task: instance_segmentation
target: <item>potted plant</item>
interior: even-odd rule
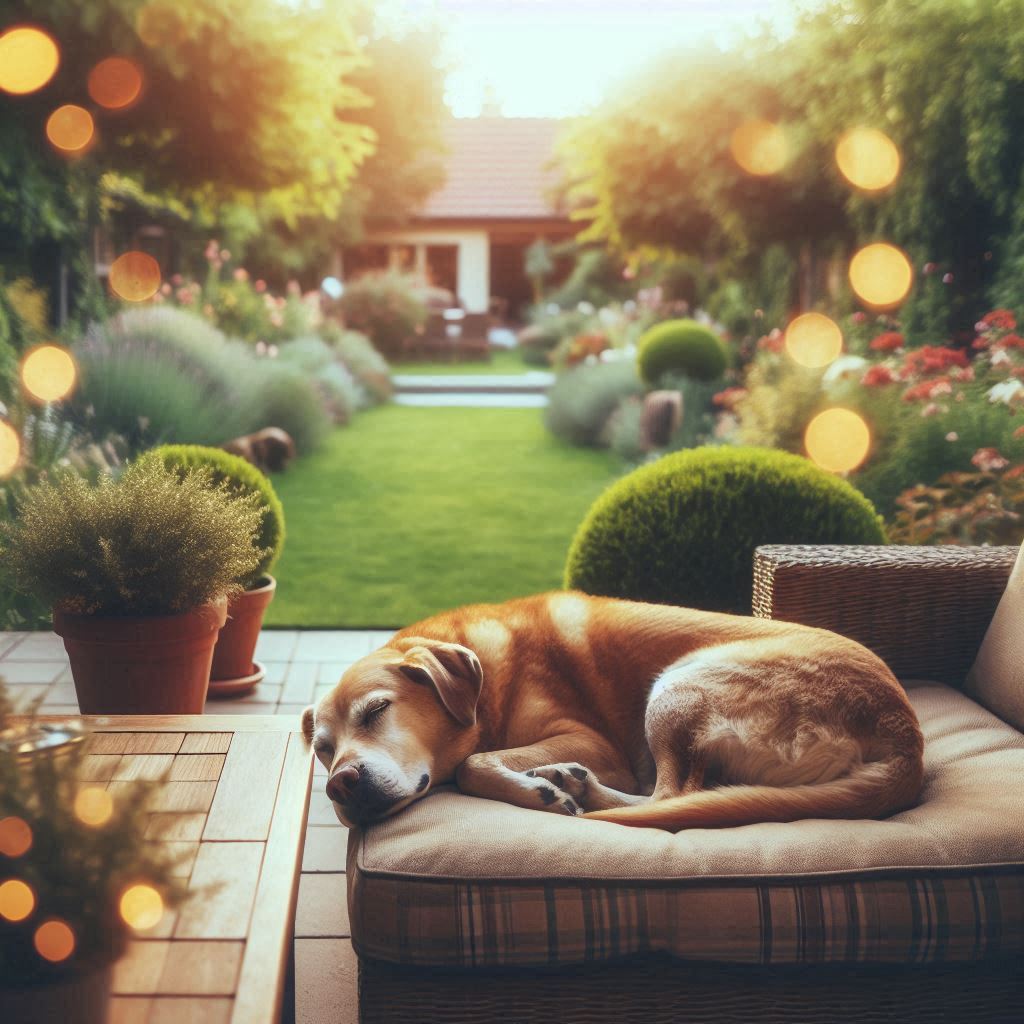
[[[106,1020],[112,968],[132,933],[146,933],[187,896],[184,880],[174,874],[175,863],[165,844],[144,841],[149,818],[146,802],[152,783],[139,782],[123,787],[115,802],[102,786],[85,781],[82,774],[83,736],[67,726],[43,725],[35,718],[13,720],[5,688],[0,680],[0,977],[0,1020],[30,1024],[91,1024]]]
[[[150,459],[131,466],[117,479],[104,477],[95,485],[69,472],[28,492],[16,521],[3,527],[4,546],[0,553],[18,586],[35,593],[53,609],[54,630],[65,640],[81,711],[85,714],[199,714],[205,703],[214,643],[226,616],[227,596],[239,588],[237,581],[255,570],[262,553],[254,542],[262,521],[255,497],[231,494],[225,486],[210,487],[210,473],[198,469],[181,476]]]
[[[157,461],[167,468],[183,474],[197,468],[209,470],[213,486],[225,486],[231,493],[250,497],[257,502],[262,517],[255,543],[260,550],[260,560],[253,570],[237,580],[240,588],[229,597],[226,622],[220,631],[214,650],[209,691],[209,697],[238,696],[252,691],[265,676],[265,668],[253,659],[265,612],[276,591],[276,580],[268,573],[279,556],[285,538],[285,524],[283,508],[268,477],[244,459],[217,448],[190,445],[166,445],[147,453],[143,458]]]

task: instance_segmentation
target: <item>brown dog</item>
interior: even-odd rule
[[[284,471],[295,456],[295,445],[290,435],[279,427],[269,427],[255,433],[232,439],[221,446],[223,450],[241,457],[265,473]]]
[[[914,712],[889,668],[866,648],[836,634],[793,624],[588,596],[566,592],[469,607],[436,616],[397,632],[386,645],[350,667],[333,690],[303,715],[303,730],[329,773],[327,790],[343,822],[360,825],[393,814],[438,784],[453,781],[470,794],[546,811],[671,830],[814,818],[879,818],[914,804],[921,788],[923,740]]]

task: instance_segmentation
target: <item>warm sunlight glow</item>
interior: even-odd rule
[[[132,302],[140,302],[148,300],[158,291],[161,283],[161,274],[159,264],[152,256],[140,251],[130,251],[119,256],[110,267],[109,280],[110,286],[114,293],[124,300]]]
[[[41,957],[52,962],[59,962],[68,958],[75,949],[75,937],[73,931],[67,923],[58,919],[51,919],[38,927],[34,936],[34,946]]]
[[[34,27],[20,26],[11,29],[0,35],[0,89],[12,94],[23,95],[36,91],[46,85],[56,72],[60,58],[58,46],[48,34]]]
[[[860,249],[852,259],[849,270],[849,278],[854,291],[863,302],[877,308],[888,308],[898,305],[910,291],[913,275],[910,263],[905,254],[895,247],[884,243],[875,243]]]
[[[120,899],[120,913],[125,922],[135,930],[144,930],[154,927],[162,918],[164,906],[160,893],[150,885],[138,884],[127,888]]]
[[[35,896],[29,885],[19,879],[10,879],[0,884],[0,916],[12,922],[22,921],[30,915],[35,907]]]
[[[141,40],[148,46],[152,47],[176,45],[184,40],[187,34],[183,17],[175,8],[173,0],[165,2],[154,0],[144,7],[136,16],[136,29]]]
[[[93,100],[99,105],[112,110],[122,109],[131,105],[141,93],[143,82],[141,69],[133,60],[121,57],[110,57],[97,64],[90,73],[88,79],[88,91]]]
[[[886,188],[894,182],[898,176],[901,164],[900,153],[893,141],[881,131],[865,128],[857,128],[843,134],[836,147],[836,158],[840,171],[848,181],[856,187],[866,191],[874,191]]]
[[[12,858],[20,857],[32,847],[32,834],[30,826],[21,818],[14,816],[9,816],[0,820],[0,854]]]
[[[72,104],[68,104],[58,108],[51,114],[46,123],[46,134],[52,144],[61,151],[72,154],[82,152],[92,139],[94,134],[94,123],[91,114],[82,107]]]
[[[870,431],[863,418],[851,410],[840,408],[827,409],[813,418],[806,431],[805,444],[808,455],[820,467],[835,473],[847,473],[858,467],[867,456],[870,445]]]
[[[61,400],[70,394],[75,384],[77,373],[74,360],[68,351],[55,345],[44,345],[31,350],[22,361],[21,370],[21,379],[26,390],[35,398],[43,402],[52,402]]]
[[[98,787],[88,787],[79,791],[74,801],[74,812],[77,818],[85,824],[92,827],[99,827],[106,823],[111,817],[113,810],[113,803],[108,791]]]
[[[743,122],[734,132],[731,139],[731,150],[735,160],[744,171],[754,176],[768,176],[779,172],[788,161],[789,149],[786,137],[782,128],[768,121],[753,119]]]
[[[20,436],[8,422],[0,419],[0,479],[8,475],[17,467],[20,457]]]
[[[833,361],[842,351],[843,341],[842,333],[838,325],[828,317],[821,314],[812,312],[796,317],[788,326],[785,333],[785,344],[787,352],[800,365],[812,368],[824,367]]]

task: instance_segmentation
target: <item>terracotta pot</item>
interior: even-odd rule
[[[94,1024],[107,1020],[113,964],[107,962],[98,968],[70,973],[51,983],[25,987],[5,984],[0,987],[0,1020],[22,1024]]]
[[[180,615],[144,617],[109,617],[76,615],[53,611],[54,631],[64,639],[82,714],[202,714],[205,705],[214,645],[227,613],[227,599],[221,599]]]
[[[228,603],[227,620],[217,640],[213,657],[210,692],[211,696],[235,694],[252,689],[263,677],[254,662],[254,654],[265,611],[275,593],[276,581],[272,576],[266,575],[259,579],[254,587],[231,598]]]

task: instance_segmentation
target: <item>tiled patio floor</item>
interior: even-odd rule
[[[325,772],[316,762],[296,916],[296,1024],[355,1024],[357,1017],[357,987],[356,962],[349,939],[345,869],[347,830],[339,824],[323,788]],[[249,698],[207,702],[207,714],[280,714],[297,720],[305,706],[317,699],[335,683],[344,667],[377,647],[391,635],[389,631],[272,631],[262,633],[256,656],[267,668],[266,679]],[[0,676],[7,680],[17,702],[44,696],[41,712],[49,714],[78,714],[78,707],[68,661],[59,637],[46,633],[0,633]]]

